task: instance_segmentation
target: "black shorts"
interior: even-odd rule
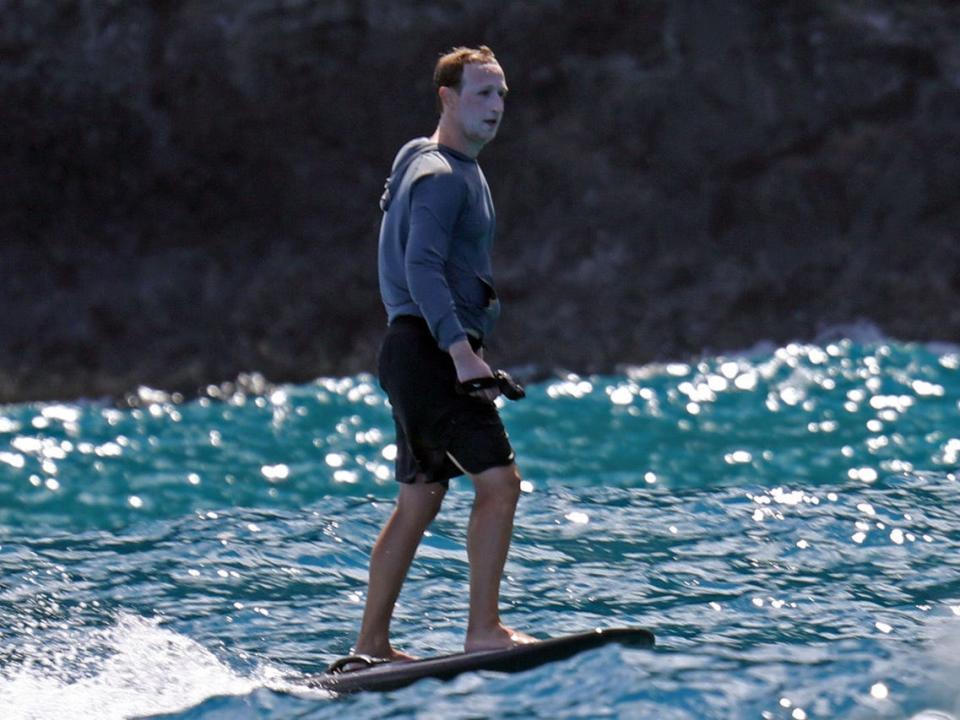
[[[489,400],[458,394],[455,389],[457,381],[455,366],[449,354],[439,348],[425,321],[412,316],[400,316],[390,324],[381,348],[378,362],[380,384],[387,394],[393,409],[397,438],[396,481],[412,484],[419,473],[425,474],[427,482],[439,482],[447,485],[450,478],[465,473],[476,474],[493,467],[510,465],[514,460],[514,454],[495,404]]]

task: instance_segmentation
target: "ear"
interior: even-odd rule
[[[439,97],[444,111],[449,107],[452,102],[455,102],[455,98],[459,96],[454,88],[447,86],[441,86],[438,90]]]

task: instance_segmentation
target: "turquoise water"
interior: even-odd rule
[[[446,684],[430,680],[393,693],[334,698],[301,689],[289,676],[317,671],[350,648],[362,609],[367,554],[394,498],[390,412],[371,376],[322,380],[311,384],[227,392],[190,402],[142,389],[137,409],[118,409],[97,402],[0,407],[0,714],[4,718],[375,718],[537,717],[710,718],[866,718],[947,717],[960,713],[960,483],[960,353],[956,348],[845,340],[631,369],[620,376],[561,379],[529,387],[528,399],[502,409],[525,479],[504,591],[504,620],[539,636],[613,625],[643,625],[655,629],[660,645],[652,652],[609,647],[518,675],[471,674]],[[468,480],[455,480],[401,596],[394,627],[396,646],[420,655],[458,651],[465,620],[465,523],[472,495]]]

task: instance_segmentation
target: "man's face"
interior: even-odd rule
[[[484,145],[492,140],[496,135],[504,109],[504,101],[507,91],[504,73],[498,63],[471,63],[464,66],[460,89],[454,101],[453,110],[464,138],[474,144]]]

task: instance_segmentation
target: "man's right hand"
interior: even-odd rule
[[[464,339],[456,342],[450,346],[448,351],[452,358],[456,369],[458,382],[462,382],[484,377],[494,377],[491,368],[478,354],[474,352],[468,340]],[[471,395],[494,401],[501,393],[497,387],[493,387],[475,391]]]

